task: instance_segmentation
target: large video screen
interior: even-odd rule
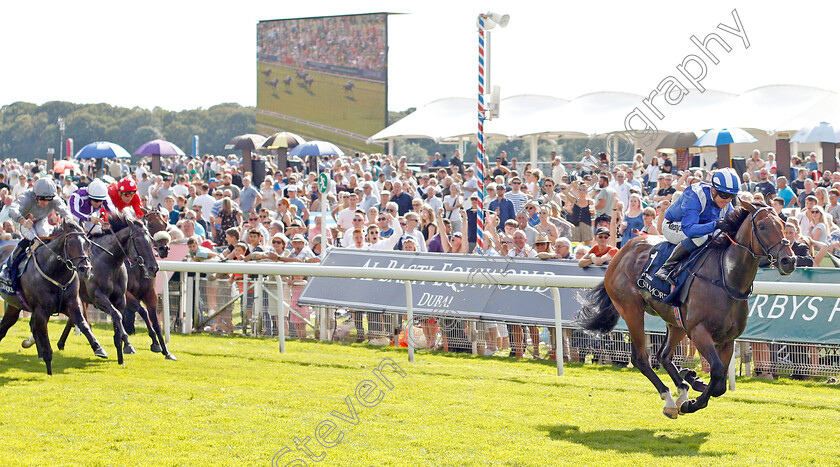
[[[382,146],[365,144],[366,139],[387,125],[387,13],[372,14],[260,21],[257,28],[257,125],[260,132],[292,131],[308,139],[326,140],[345,148],[367,152],[382,152]]]

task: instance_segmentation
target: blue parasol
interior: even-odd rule
[[[332,143],[324,141],[309,141],[293,148],[289,153],[289,157],[298,156],[329,156],[334,155],[343,156],[344,154],[342,150]]]
[[[123,148],[117,144],[105,141],[99,141],[88,144],[76,153],[75,159],[100,159],[111,158],[129,159],[131,158],[131,154]]]

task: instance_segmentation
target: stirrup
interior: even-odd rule
[[[666,282],[672,285],[676,285],[674,279],[672,279],[673,274],[676,268],[672,268],[666,271],[664,267],[662,267],[653,274],[656,278]]]

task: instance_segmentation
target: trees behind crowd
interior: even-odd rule
[[[48,148],[55,148],[56,159],[61,152],[58,118],[64,118],[66,123],[65,137],[74,139],[76,151],[86,144],[101,140],[117,143],[131,152],[147,141],[160,138],[173,142],[186,152],[191,153],[193,135],[199,135],[201,154],[225,154],[224,145],[235,135],[256,132],[256,109],[233,103],[218,104],[207,109],[171,111],[156,107],[152,109],[116,107],[106,104],[75,104],[58,100],[40,105],[18,102],[0,107],[0,159],[14,157],[24,161],[31,161],[35,158],[45,159]],[[594,150],[603,146],[603,138],[594,140],[583,139],[549,140],[542,139],[539,143],[539,160],[548,162],[552,151],[562,154],[564,161],[571,162],[579,159],[584,147],[590,147]],[[419,138],[397,141],[394,153],[407,156],[410,163],[423,163],[436,152],[447,152],[451,157],[455,147],[442,145],[430,139]],[[506,151],[509,157],[524,161],[530,160],[530,144],[524,140],[490,140],[487,144],[488,160],[492,161],[499,152]],[[389,112],[389,125],[394,123],[416,110],[411,108],[400,112]],[[476,148],[474,143],[469,143],[463,160],[472,161],[475,156]]]
[[[228,103],[216,105],[206,109],[198,109],[175,112],[157,107],[153,109],[115,107],[107,104],[75,104],[67,102],[54,101],[39,105],[21,102],[0,107],[0,158],[15,157],[23,161],[30,161],[36,158],[44,159],[48,148],[55,148],[56,159],[60,153],[60,133],[57,118],[64,118],[66,123],[65,137],[74,139],[76,151],[89,142],[104,140],[119,144],[131,152],[147,141],[160,138],[173,142],[187,153],[191,152],[193,135],[200,135],[200,153],[224,154],[224,144],[236,135],[255,132],[255,108]]]

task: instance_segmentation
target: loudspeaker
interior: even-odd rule
[[[746,163],[745,158],[735,157],[731,159],[732,161],[732,167],[738,175],[740,180],[742,174],[746,171]]]
[[[266,174],[266,162],[261,159],[252,160],[252,183],[255,188],[259,189],[265,178]]]
[[[699,154],[694,154],[691,159],[691,163],[689,167],[701,167],[701,158]]]

